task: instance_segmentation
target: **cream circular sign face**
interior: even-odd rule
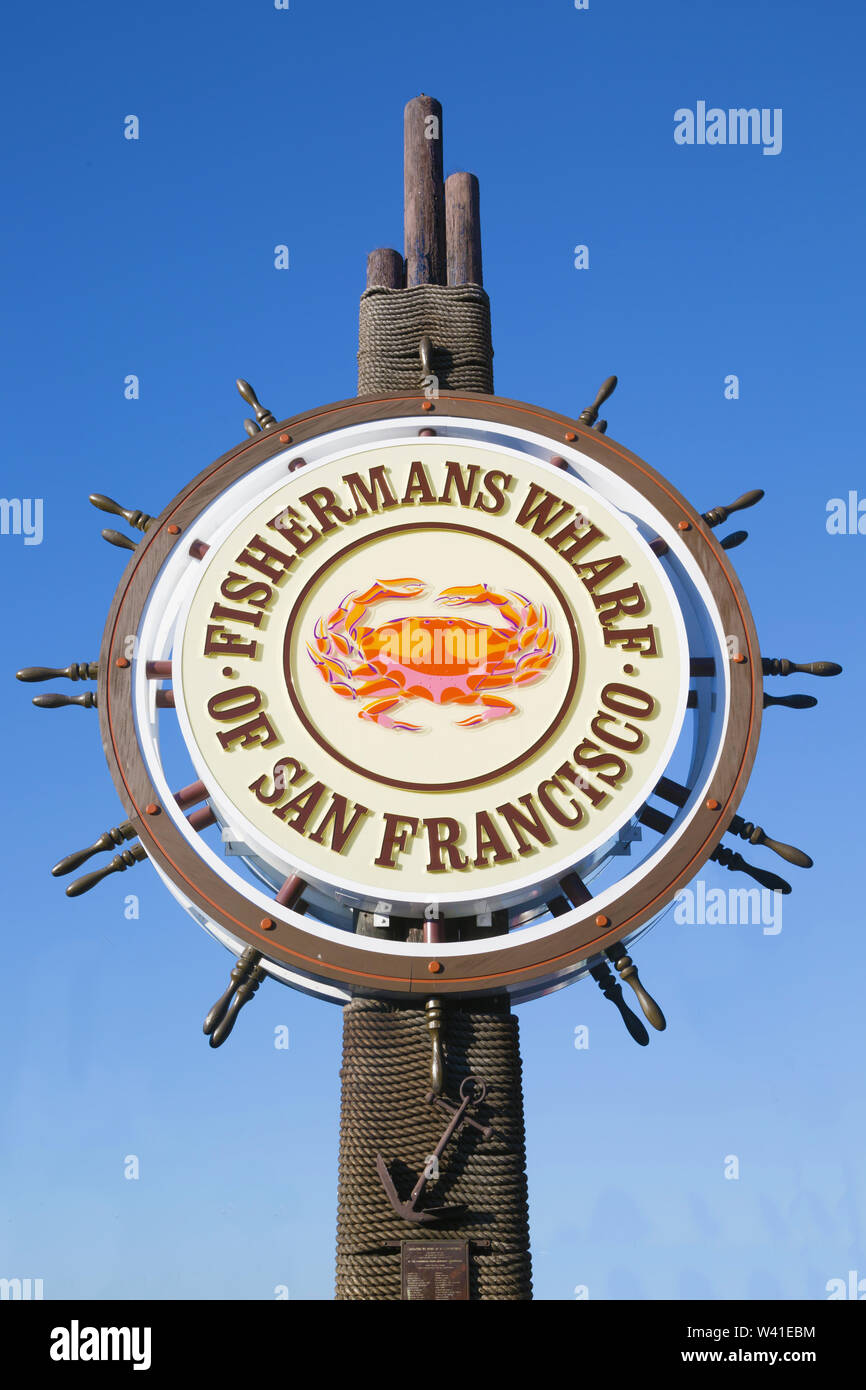
[[[610,841],[650,795],[676,744],[686,709],[689,663],[684,623],[668,578],[633,521],[572,475],[501,445],[424,436],[365,445],[289,473],[264,499],[240,499],[230,527],[208,551],[179,623],[174,666],[175,700],[186,742],[221,820],[253,853],[318,885],[417,909],[428,903],[514,903]]]

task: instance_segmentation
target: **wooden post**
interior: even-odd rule
[[[445,183],[447,270],[447,285],[483,284],[481,242],[479,181],[473,173],[458,172],[449,176]]]
[[[442,106],[436,99],[422,94],[408,102],[404,114],[404,228],[407,288],[425,284],[444,285],[446,281],[445,204],[443,175]]]
[[[378,287],[401,289],[404,284],[404,263],[402,255],[396,250],[389,248],[377,248],[369,253],[367,261],[367,272],[366,285],[367,289]]]

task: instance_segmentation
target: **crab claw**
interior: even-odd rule
[[[402,577],[375,581],[367,590],[347,595],[343,602],[345,613],[345,629],[353,643],[358,635],[359,626],[371,605],[390,598],[415,598],[425,591],[426,585],[422,580],[410,577]]]
[[[465,586],[455,586],[442,590],[436,597],[436,601],[451,606],[456,606],[468,603],[482,603],[488,601],[488,593],[487,586],[483,584]]]
[[[376,580],[373,586],[377,599],[394,598],[410,598],[417,597],[424,592],[426,585],[421,579],[411,577]]]

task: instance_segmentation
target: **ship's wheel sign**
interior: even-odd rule
[[[418,436],[407,439],[333,442],[327,456],[290,473],[279,459],[251,497],[246,478],[220,498],[225,519],[195,573],[177,624],[174,695],[185,740],[219,815],[260,856],[321,886],[409,906],[519,902],[612,839],[642,804],[672,756],[685,716],[688,688],[688,637],[671,582],[635,523],[583,480],[502,440],[484,441],[462,434]]]
[[[757,491],[702,515],[641,459],[592,427],[595,407],[577,422],[538,408],[479,394],[444,394],[433,402],[408,394],[332,404],[279,424],[258,406],[263,431],[204,470],[155,519],[96,495],[91,500],[144,531],[111,605],[98,665],[98,703],[104,747],[129,819],[55,867],[65,874],[99,851],[119,849],[110,864],[70,886],[73,895],[146,857],[194,919],[243,958],[232,977],[242,1003],[267,974],[325,998],[508,994],[521,1001],[575,980],[609,954],[622,963],[630,939],[660,916],[710,856],[774,889],[788,885],[719,842],[730,831],[802,865],[811,861],[735,814],[756,752],[763,702],[809,704],[812,698],[763,696],[763,674],[834,674],[838,666],[762,659],[746,599],[713,526],[761,496]],[[81,664],[56,674],[92,680],[97,667]],[[209,1017],[213,1043],[231,1026]],[[52,693],[37,703],[70,703]],[[52,674],[32,667],[23,680]],[[96,704],[91,691],[71,703]]]

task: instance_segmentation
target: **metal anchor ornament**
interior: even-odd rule
[[[478,1078],[467,1076],[460,1085],[461,1102],[458,1106],[430,1091],[426,1097],[427,1103],[433,1104],[451,1118],[437,1146],[426,1162],[424,1170],[414,1186],[408,1200],[404,1202],[400,1200],[389,1171],[381,1155],[377,1154],[376,1165],[378,1174],[391,1205],[400,1217],[409,1222],[430,1224],[462,1214],[465,1209],[464,1205],[430,1207],[419,1209],[418,1204],[428,1183],[438,1177],[438,1162],[450,1140],[466,1123],[479,1131],[483,1138],[490,1138],[494,1128],[480,1123],[467,1114],[468,1108],[481,1105],[487,1094],[486,1084]]]

